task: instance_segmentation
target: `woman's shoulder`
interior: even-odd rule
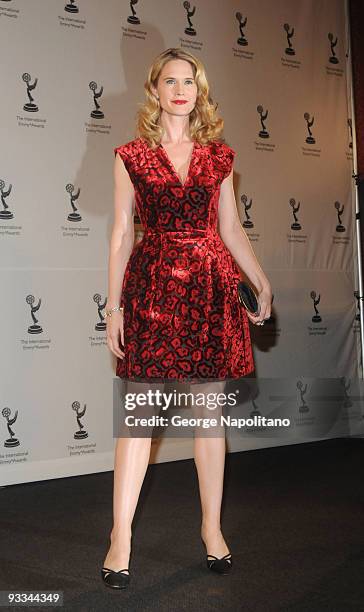
[[[209,144],[211,149],[215,154],[219,156],[230,155],[235,155],[235,150],[223,140],[213,139]]]
[[[141,150],[144,145],[144,142],[142,138],[138,137],[136,139],[130,140],[125,143],[118,146],[114,148],[114,154],[118,153],[122,154],[131,155],[135,154],[139,151]]]
[[[228,145],[225,141],[221,140],[213,140],[210,144],[210,153],[213,164],[216,169],[220,171],[223,178],[229,175],[233,165],[234,157],[236,153],[234,149]]]

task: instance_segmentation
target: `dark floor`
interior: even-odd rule
[[[205,564],[205,550],[199,535],[200,513],[197,479],[193,460],[151,465],[148,469],[134,523],[132,555],[130,565],[132,581],[127,591],[115,591],[106,588],[101,581],[100,568],[106,554],[112,519],[112,472],[11,486],[0,489],[1,503],[0,526],[1,555],[0,562],[0,590],[64,590],[64,610],[104,611],[123,610],[177,611],[319,611],[364,611],[364,486],[363,482],[364,440],[338,439],[326,441],[230,454],[226,459],[226,477],[222,523],[224,535],[234,557],[234,566],[230,576],[220,576],[208,571]]]

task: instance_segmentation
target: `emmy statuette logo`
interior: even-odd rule
[[[38,311],[40,307],[41,303],[41,298],[39,298],[38,304],[34,307],[35,298],[32,294],[26,296],[26,302],[30,307],[31,316],[34,323],[30,325],[27,330],[29,334],[38,334],[43,332],[43,331],[42,327],[38,324],[38,319],[36,318],[34,313]]]
[[[239,37],[233,42],[236,42],[237,46],[233,46],[233,56],[238,58],[247,60],[252,61],[254,58],[255,52],[248,49],[249,43],[244,31],[247,25],[248,20],[248,16],[243,16],[241,12],[235,12],[235,19],[238,23],[239,31]]]
[[[310,119],[310,114],[307,112],[304,113],[304,118],[306,122],[307,129],[309,133],[309,134],[306,138],[306,143],[311,144],[315,144],[316,141],[312,134],[311,128],[314,123],[314,117],[313,115]]]
[[[297,215],[296,213],[299,211],[300,207],[300,202],[297,203],[297,206],[296,204],[296,200],[292,197],[289,201],[289,203],[291,207],[294,219],[294,222],[292,222],[291,227],[292,230],[300,230],[302,229],[301,225],[298,220]]]
[[[243,194],[240,199],[242,205],[244,209],[245,219],[242,224],[244,228],[248,229],[252,229],[254,227],[254,223],[253,223],[249,214],[249,210],[251,209],[252,205],[252,197],[249,202],[248,204],[248,199],[246,194]]]
[[[316,291],[312,290],[310,293],[310,298],[311,298],[315,313],[311,318],[311,320],[314,325],[308,325],[308,336],[312,336],[321,337],[326,335],[328,331],[328,326],[322,324],[322,318],[319,312],[317,307],[321,300],[321,294],[317,295]]]
[[[357,423],[360,427],[360,432],[362,435],[362,423],[363,417],[362,413],[363,397],[362,391],[363,391],[361,379],[352,379],[344,376],[339,378],[340,390],[342,394],[341,420],[347,424],[348,422]]]
[[[317,296],[316,292],[314,291],[315,290],[311,291],[310,296],[313,301],[313,305],[314,307],[315,313],[312,317],[312,322],[317,323],[322,321],[322,319],[316,306],[320,303],[321,295]]]
[[[259,138],[255,140],[254,144],[257,151],[275,153],[276,144],[273,142],[271,142],[271,136],[267,128],[266,123],[269,112],[267,108],[264,112],[263,105],[259,104],[256,108],[259,117],[260,123],[261,128],[258,133]]]
[[[93,97],[95,108],[95,109],[91,111],[90,116],[93,118],[99,119],[103,119],[104,118],[104,114],[100,108],[100,103],[99,105],[98,100],[102,95],[103,91],[103,87],[102,85],[98,93],[96,90],[97,90],[97,84],[94,80],[89,83],[89,88],[93,93]]]
[[[196,36],[196,31],[193,26],[193,24],[191,20],[191,17],[195,14],[196,6],[191,10],[191,6],[189,1],[187,0],[183,3],[184,10],[185,9],[186,10],[186,14],[188,22],[189,25],[185,28],[184,33],[190,36]]]
[[[182,3],[181,3],[184,10],[184,16],[183,33],[187,35],[186,37],[179,36],[180,46],[187,49],[190,48],[195,52],[197,50],[201,51],[203,47],[203,41],[197,39],[197,32],[192,21],[192,17],[196,14],[196,6],[191,7],[191,3],[187,0]],[[187,25],[185,24],[187,19]]]
[[[342,394],[341,420],[347,423],[352,421],[353,425],[356,421],[360,426],[360,435],[362,432],[362,423],[363,417],[362,413],[363,397],[362,379],[351,379],[345,376],[341,376],[339,379],[340,390]]]
[[[79,197],[80,193],[80,189],[79,187],[77,193],[73,193],[75,188],[73,184],[70,183],[66,185],[66,192],[69,194],[71,207],[73,212],[69,213],[67,219],[72,222],[78,222],[82,220],[82,218],[78,211],[78,210],[74,203]]]
[[[307,387],[307,382],[305,386],[304,386],[302,381],[297,381],[297,382],[296,386],[299,392],[300,398],[300,404],[298,409],[300,414],[306,414],[309,412],[309,408],[307,404],[304,396],[306,395],[308,386]]]
[[[77,5],[75,5],[75,0],[70,0],[70,1],[64,8],[65,11],[69,13],[75,14],[79,12],[79,9]]]
[[[331,55],[329,58],[329,62],[332,64],[338,64],[339,62],[335,52],[335,48],[337,44],[338,40],[337,36],[334,41],[334,36],[330,31],[328,34],[328,39],[330,43]]]
[[[26,83],[27,89],[27,94],[29,101],[23,105],[23,110],[30,112],[37,112],[39,109],[37,105],[34,101],[34,99],[31,93],[35,88],[39,79],[37,77],[31,85],[30,80],[31,82],[31,77],[29,73],[23,73],[22,78],[22,80]]]
[[[238,11],[235,15],[235,16],[239,24],[240,37],[237,40],[237,44],[241,46],[246,46],[248,45],[248,41],[245,36],[243,30],[245,27],[247,23],[247,17],[243,20],[242,14]]]
[[[138,25],[140,24],[140,20],[136,14],[134,7],[138,2],[138,0],[130,0],[130,9],[132,13],[132,15],[127,17],[127,22],[134,25]]]
[[[261,129],[258,134],[260,138],[264,138],[265,139],[270,137],[270,136],[266,128],[265,121],[267,118],[268,114],[268,110],[266,110],[265,114],[263,111],[263,107],[260,105],[257,106],[257,111],[260,117],[261,127]]]
[[[43,118],[38,115],[39,108],[32,94],[38,83],[38,79],[37,77],[32,81],[31,75],[27,72],[24,72],[21,77],[26,86],[26,93],[28,97],[28,101],[23,105],[22,110],[26,111],[32,115],[30,116],[27,114],[17,114],[16,118],[19,127],[36,128],[40,127],[45,128],[47,123],[47,119]],[[2,14],[0,13],[0,18]]]
[[[15,436],[15,434],[11,427],[15,423],[17,419],[18,413],[17,409],[13,418],[10,418],[11,411],[9,407],[4,407],[2,411],[2,416],[6,419],[8,432],[10,437],[4,441],[4,446],[10,448],[16,447],[20,444],[19,440]]]
[[[1,179],[0,178],[0,183],[1,201],[3,206],[3,210],[0,211],[0,219],[6,220],[8,219],[12,219],[14,215],[13,214],[9,209],[9,208],[6,202],[6,198],[10,195],[12,188],[12,184],[10,184],[8,189],[6,191],[5,188],[5,181]]]
[[[298,396],[297,400],[298,406],[298,416],[294,420],[296,426],[300,427],[311,426],[311,427],[315,424],[316,418],[312,413],[312,409],[315,408],[315,404],[312,405],[312,399],[311,402],[311,407],[308,402],[307,397],[311,399],[312,396],[309,395],[308,386],[307,382],[304,384],[302,380],[298,380],[296,384],[296,388],[298,392]],[[313,391],[311,388],[311,393]],[[313,402],[316,400],[314,398]],[[311,415],[309,414],[311,411]]]
[[[292,45],[291,40],[294,34],[294,28],[290,29],[290,25],[286,22],[283,26],[285,33],[286,31],[287,42],[288,46],[285,49],[285,54],[291,56],[295,55],[295,51]]]
[[[107,296],[105,299],[103,303],[101,303],[101,295],[97,293],[93,297],[93,301],[97,304],[98,310],[98,315],[100,320],[95,326],[95,330],[98,331],[104,331],[106,330],[106,326],[105,319],[102,313],[102,312],[105,308],[107,301]]]
[[[345,232],[346,230],[345,226],[341,223],[341,215],[343,214],[344,210],[344,205],[342,205],[341,207],[340,202],[336,201],[334,205],[335,208],[337,212],[338,223],[336,226],[336,232]]]
[[[88,433],[81,421],[81,418],[85,415],[86,409],[86,404],[84,404],[84,408],[82,409],[81,410],[80,402],[76,401],[75,400],[72,404],[72,410],[75,411],[76,415],[77,422],[79,429],[75,432],[73,437],[78,440],[80,439],[84,439],[88,437]]]
[[[346,233],[347,229],[342,222],[342,216],[344,212],[345,208],[344,204],[341,205],[339,201],[334,201],[334,208],[337,214],[337,222],[335,226],[335,232],[333,235],[332,240],[333,244],[348,244],[352,238]]]
[[[315,157],[321,157],[321,148],[311,146],[316,145],[316,140],[311,129],[315,121],[314,115],[311,116],[309,112],[305,112],[303,115],[305,122],[308,134],[305,139],[305,143],[309,145],[309,147],[302,145],[302,152],[304,156]]]
[[[286,45],[284,48],[284,54],[281,55],[281,65],[285,67],[299,69],[301,68],[301,60],[297,59],[296,55],[296,51],[292,43],[292,40],[295,33],[295,28],[286,22],[282,27],[285,35],[286,41]]]
[[[335,77],[342,78],[344,75],[344,68],[339,66],[340,62],[336,54],[335,48],[337,47],[338,39],[332,32],[328,32],[328,39],[330,44],[330,48],[331,54],[328,58],[328,62],[326,65],[326,73]]]
[[[89,236],[90,229],[90,225],[80,225],[82,218],[75,203],[79,198],[81,191],[80,187],[75,192],[75,187],[72,183],[68,183],[65,187],[72,210],[67,216],[67,220],[72,223],[69,225],[61,225],[62,236],[65,237],[75,239],[87,237]]]

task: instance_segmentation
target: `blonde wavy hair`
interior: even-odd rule
[[[223,119],[218,116],[217,110],[218,104],[213,102],[210,92],[204,66],[196,57],[180,48],[169,48],[157,56],[150,67],[144,86],[146,100],[137,111],[136,137],[141,137],[154,149],[160,144],[163,132],[163,128],[160,123],[161,108],[158,100],[152,91],[151,86],[157,87],[159,76],[165,64],[170,60],[179,59],[188,61],[192,67],[194,77],[197,87],[196,105],[189,115],[189,125],[191,138],[204,145],[213,140],[224,140],[221,136],[224,125]]]

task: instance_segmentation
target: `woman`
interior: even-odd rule
[[[258,262],[242,227],[237,213],[232,180],[232,165],[235,152],[220,139],[224,121],[218,117],[210,96],[204,67],[198,59],[181,49],[168,49],[157,57],[151,66],[145,86],[147,101],[138,113],[137,138],[115,149],[115,217],[110,246],[108,303],[106,309],[108,347],[117,357],[116,375],[129,381],[187,381],[196,386],[243,376],[254,370],[248,319],[260,326],[270,317],[271,287]],[[115,588],[125,588],[130,581],[129,562],[133,518],[149,459],[151,438],[117,438],[114,471],[114,523],[110,538],[111,543],[101,572],[105,585]],[[225,437],[195,437],[194,456],[198,474],[202,511],[201,537],[206,547],[208,569],[226,574],[232,565],[231,554],[221,532],[220,521],[225,455]],[[250,314],[238,303],[236,287],[241,278],[238,264],[257,289],[260,311],[256,317]],[[143,239],[134,247],[134,205],[145,229]]]

